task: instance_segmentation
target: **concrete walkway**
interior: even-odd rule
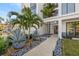
[[[53,36],[47,39],[47,40],[43,42],[39,45],[31,50],[24,54],[23,56],[52,56],[53,55],[53,51],[55,48],[56,43],[57,39],[57,37],[55,36]]]

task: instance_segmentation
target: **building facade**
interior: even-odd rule
[[[75,37],[79,37],[79,3],[58,3],[57,12],[58,13],[54,16],[46,18],[43,18],[43,13],[41,11],[43,8],[44,7],[44,3],[31,3],[27,5],[31,8],[32,12],[37,14],[42,18],[45,23],[43,26],[38,29],[39,34],[47,34],[47,33],[55,35],[55,34],[59,36],[57,37],[61,39],[64,37],[69,37],[70,36]]]

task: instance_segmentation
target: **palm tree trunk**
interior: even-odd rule
[[[28,35],[29,45],[31,48],[31,44],[30,33],[30,27],[28,28],[29,32]]]
[[[28,39],[30,39],[30,26],[28,29],[29,32],[28,33]]]

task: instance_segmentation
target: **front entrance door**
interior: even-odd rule
[[[58,34],[58,26],[56,26],[58,25],[54,26],[54,34]]]

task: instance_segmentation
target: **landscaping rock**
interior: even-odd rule
[[[30,47],[25,47],[21,49],[20,50],[15,52],[16,53],[11,54],[11,56],[21,56],[30,50],[38,45],[45,40],[47,39],[43,39],[42,41],[33,41],[32,46]]]
[[[54,56],[61,56],[61,40],[59,40],[61,39],[57,40],[57,43],[55,49],[53,53]]]

